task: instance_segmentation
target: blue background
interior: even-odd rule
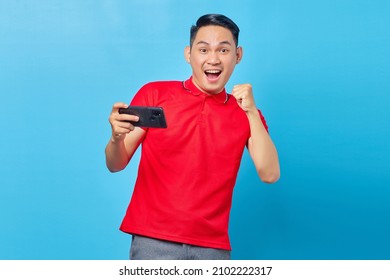
[[[230,230],[234,259],[390,259],[390,177],[389,172],[390,104],[390,2],[385,0],[263,1],[154,1],[148,0],[124,1],[75,1],[30,1],[0,0],[0,162],[0,259],[127,259],[130,237],[118,230],[132,192],[139,156],[121,173],[112,174],[106,171],[104,149],[111,133],[108,118],[113,103],[117,101],[129,102],[135,92],[146,82],[157,80],[182,80],[190,77],[191,69],[182,56],[189,39],[189,27],[202,15],[208,13],[222,13],[232,18],[241,27],[240,44],[244,49],[244,60],[237,67],[227,87],[228,91],[237,83],[252,83],[257,104],[264,113],[280,157],[282,177],[275,185],[267,185],[259,181],[247,152],[245,152],[236,187],[231,216]]]

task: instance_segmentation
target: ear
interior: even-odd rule
[[[184,54],[185,60],[188,62],[186,63],[190,63],[191,50],[190,46],[186,46],[184,50]]]
[[[236,55],[237,61],[236,59],[236,64],[239,64],[241,62],[243,55],[243,50],[241,46],[239,47],[237,47],[236,51]]]

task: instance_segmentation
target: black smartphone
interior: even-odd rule
[[[167,128],[167,125],[165,117],[163,108],[161,107],[134,106],[130,106],[127,108],[120,108],[119,111],[120,114],[126,114],[135,115],[139,117],[139,121],[135,122],[131,121],[131,123],[135,126],[151,128]]]

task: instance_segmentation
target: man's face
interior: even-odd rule
[[[193,80],[194,84],[203,92],[211,94],[217,94],[223,90],[231,75],[236,65],[241,59],[242,55],[242,51],[241,47],[237,48],[230,30],[219,26],[210,25],[210,26],[201,27],[197,33],[193,43],[192,48],[186,46],[185,55],[187,62],[191,64]]]

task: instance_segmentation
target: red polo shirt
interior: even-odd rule
[[[121,226],[121,230],[128,233],[142,235],[154,238],[200,246],[231,250],[228,234],[228,225],[232,199],[232,194],[244,149],[250,136],[250,129],[248,119],[245,113],[237,104],[235,98],[224,91],[214,95],[202,93],[192,82],[191,78],[184,82],[175,81],[150,83],[141,88],[132,101],[130,105],[163,107],[166,116],[168,129],[148,129],[142,144],[141,158],[136,182],[131,201]],[[265,119],[261,116],[266,129]]]

